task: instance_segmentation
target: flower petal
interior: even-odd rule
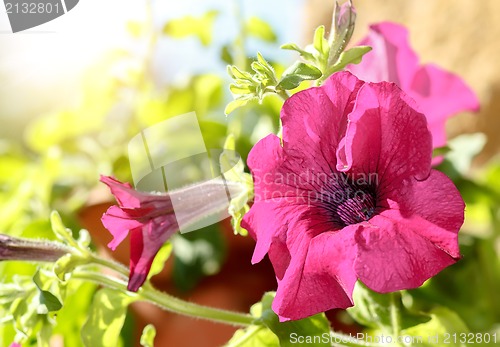
[[[126,182],[124,183],[117,180],[113,177],[101,175],[100,181],[106,184],[110,188],[111,192],[114,196],[118,203],[120,207],[136,208],[140,207],[140,201],[141,203],[140,195],[141,193],[134,190],[129,183]]]
[[[291,252],[293,252],[294,238],[298,234],[303,234],[312,237],[322,232],[332,230],[333,226],[325,214],[316,207],[310,206],[306,204],[298,204],[292,203],[285,198],[281,199],[268,200],[255,203],[242,221],[242,225],[257,242],[252,259],[252,263],[260,262],[268,251],[276,245],[281,248],[285,246],[288,251],[286,257],[290,256]],[[288,263],[282,259],[275,259],[271,258],[272,263]]]
[[[404,89],[411,84],[414,75],[418,68],[418,57],[410,46],[408,38],[408,30],[403,26],[395,23],[387,22],[371,25],[367,37],[357,44],[372,46],[372,50],[364,55],[361,63],[356,65],[350,65],[348,69],[359,78],[367,82],[376,82],[387,81],[395,83]]]
[[[366,84],[360,89],[354,110],[349,116],[349,123],[345,137],[339,145],[337,169],[341,171],[350,172],[356,175],[362,174],[377,173],[380,184],[378,190],[384,192],[397,188],[405,178],[413,177],[424,179],[428,176],[431,168],[431,137],[428,130],[425,117],[410,106],[413,102],[393,83],[382,82],[375,84]]]
[[[357,279],[354,270],[354,260],[356,253],[356,248],[353,235],[360,226],[355,225],[344,228],[341,232],[325,232],[311,239],[301,233],[297,235],[297,246],[288,269],[283,279],[279,283],[275,299],[273,303],[273,309],[279,316],[281,321],[300,319],[321,312],[334,308],[346,308],[352,306],[352,292]]]
[[[411,220],[406,220],[394,210],[382,212],[363,224],[363,229],[356,234],[356,241],[358,245],[358,252],[355,264],[355,268],[358,278],[372,290],[383,293],[419,287],[426,280],[435,275],[446,267],[456,262],[454,258],[426,238],[420,235],[418,231],[421,225],[414,225]]]
[[[126,182],[124,183],[119,181],[112,177],[101,175],[100,180],[108,186],[121,208],[126,209],[129,214],[136,214],[141,217],[144,213],[149,212],[153,209],[157,209],[160,208],[166,212],[172,211],[172,205],[169,196],[166,194],[158,194],[141,192],[132,188],[130,184]],[[139,212],[133,210],[140,208]]]
[[[163,245],[178,229],[177,222],[174,215],[170,215],[149,220],[142,228],[131,229],[130,274],[128,286],[128,290],[136,292],[147,278],[150,269],[155,256]]]
[[[352,109],[358,90],[363,83],[351,74],[347,72],[340,72],[331,76],[321,88],[311,88],[297,93],[287,100],[283,106],[281,113],[281,117],[283,124],[283,147],[289,157],[298,157],[301,161],[302,168],[316,168],[321,169],[326,173],[330,166],[335,166],[335,150],[332,144],[338,143],[347,123],[347,115]]]
[[[129,214],[125,212],[117,206],[111,206],[102,217],[101,220],[105,228],[113,235],[113,240],[107,246],[114,251],[119,244],[127,237],[129,231],[133,229],[140,228],[142,225],[142,223],[136,220],[132,219]]]
[[[445,125],[446,119],[462,111],[479,111],[479,102],[473,91],[465,84],[461,78],[434,65],[426,65],[419,68],[415,75],[411,84],[407,88],[403,88],[416,102],[420,111],[426,115],[429,124],[428,126],[432,134],[434,148],[441,147],[446,144],[446,138]]]
[[[458,232],[464,220],[464,214],[465,204],[459,192],[450,179],[442,173],[433,169],[429,178],[424,181],[412,180],[410,186],[399,192],[398,203],[399,207],[399,211],[410,224],[414,226],[413,230],[455,258],[460,258],[458,239]]]

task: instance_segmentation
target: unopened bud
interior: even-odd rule
[[[336,1],[329,40],[330,50],[329,61],[329,65],[333,65],[337,60],[348,44],[352,36],[355,27],[356,13],[352,3],[350,0],[341,6]]]

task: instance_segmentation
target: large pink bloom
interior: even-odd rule
[[[431,138],[424,115],[416,111],[414,102],[393,83],[364,83],[348,72],[341,72],[330,77],[323,86],[299,92],[286,101],[281,112],[283,127],[282,144],[277,136],[269,135],[254,146],[247,159],[255,182],[255,202],[241,223],[257,241],[252,263],[260,262],[267,252],[275,270],[278,286],[273,308],[282,321],[301,318],[331,309],[352,307],[352,291],[357,278],[376,292],[389,292],[417,287],[460,257],[457,235],[464,218],[464,202],[452,182],[444,174],[431,169]]]
[[[394,23],[385,22],[370,26],[369,34],[358,44],[372,46],[372,50],[364,56],[361,63],[357,65],[350,65],[348,69],[359,78],[368,82],[378,82],[385,81],[394,82],[416,101],[418,110],[427,116],[428,126],[432,134],[434,149],[446,145],[445,123],[448,118],[462,111],[477,111],[479,107],[478,99],[470,88],[465,84],[461,78],[432,64],[420,65],[417,55],[410,46],[408,40],[408,33],[405,27]]]
[[[111,177],[101,175],[101,181],[107,185],[118,202],[118,206],[111,206],[102,217],[103,225],[110,231],[114,238],[108,245],[113,251],[126,237],[130,231],[131,236],[130,245],[130,276],[128,286],[128,290],[136,292],[146,279],[155,256],[164,243],[179,229],[175,216],[170,196],[166,194],[157,194],[140,192],[135,190],[127,183],[123,183]]]

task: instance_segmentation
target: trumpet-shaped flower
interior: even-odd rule
[[[464,202],[451,180],[441,173],[431,169],[432,143],[425,116],[417,111],[413,100],[392,82],[364,83],[347,71],[332,75],[321,87],[311,88],[295,94],[285,102],[281,112],[284,136],[269,135],[256,144],[250,153],[248,161],[255,183],[255,201],[242,224],[256,241],[252,262],[257,264],[267,253],[272,263],[279,284],[273,306],[282,321],[301,318],[334,308],[352,307],[352,294],[355,283],[358,279],[376,292],[388,292],[418,287],[425,281],[456,261],[460,256],[456,235],[464,219]]]
[[[102,224],[113,234],[113,239],[107,246],[113,250],[130,234],[130,274],[128,286],[128,290],[136,292],[146,279],[155,256],[164,243],[179,229],[170,197],[166,194],[157,194],[140,192],[135,190],[127,183],[120,182],[112,177],[101,176],[101,181],[107,185],[118,202],[118,206],[111,206],[102,217]]]
[[[378,82],[385,81],[394,82],[417,102],[416,109],[425,115],[433,138],[433,148],[443,147],[446,143],[445,123],[447,119],[462,111],[478,111],[479,104],[475,94],[464,82],[460,77],[433,64],[420,65],[418,57],[410,45],[408,39],[408,32],[405,27],[395,23],[386,22],[370,26],[369,34],[358,44],[372,46],[372,51],[368,52],[363,58],[360,64],[349,66],[349,70],[362,80],[369,82]]]
[[[101,181],[107,185],[118,202],[118,206],[111,206],[102,217],[102,224],[113,234],[113,239],[107,246],[113,250],[130,234],[130,274],[128,286],[128,290],[137,291],[147,278],[154,258],[162,246],[179,228],[178,217],[182,222],[184,227],[194,225],[208,217],[228,209],[230,197],[238,195],[243,189],[241,183],[217,179],[198,183],[166,193],[153,193],[141,192],[134,189],[127,183],[123,183],[110,176],[101,176]],[[172,201],[175,201],[175,210]]]

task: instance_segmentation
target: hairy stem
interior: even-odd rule
[[[72,274],[71,279],[89,281],[126,293],[136,301],[146,301],[156,305],[161,308],[168,311],[187,316],[204,319],[236,326],[247,326],[252,324],[254,318],[247,314],[218,309],[196,304],[179,299],[168,294],[157,290],[151,286],[148,282],[136,293],[127,291],[127,283],[123,280],[101,274],[102,273],[80,270],[75,270]],[[121,265],[98,257],[93,257],[94,263],[107,267],[116,271],[123,275],[129,275]]]
[[[390,296],[390,315],[392,330],[392,334],[395,340],[397,341],[397,339],[400,333],[401,329],[401,322],[399,312],[397,295],[400,294],[397,292],[393,292],[389,294]]]

